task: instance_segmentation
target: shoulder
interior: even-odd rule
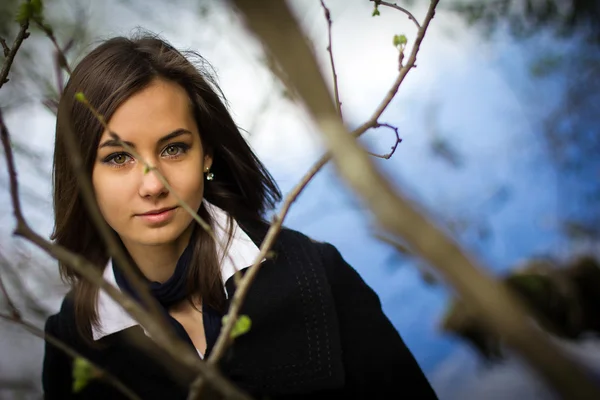
[[[340,271],[343,275],[344,270],[350,270],[350,272],[356,274],[356,272],[345,260],[337,247],[330,243],[323,241],[319,241],[301,232],[288,228],[284,228],[281,232],[278,244],[279,250],[283,252],[292,252],[306,257],[322,269],[330,283],[340,278]]]
[[[74,296],[72,291],[69,291],[64,297],[59,311],[56,313],[49,316],[46,321],[45,326],[45,332],[64,341],[70,341],[75,340],[76,336],[74,332],[76,331],[75,314],[75,309]]]
[[[317,240],[299,231],[287,227],[283,227],[278,234],[274,243],[271,249],[274,257],[274,263],[282,267],[286,265],[291,268],[291,271],[300,272],[297,270],[313,270],[328,281],[335,279],[339,268],[348,268],[352,269],[345,261],[336,247],[330,243]],[[268,232],[270,227],[269,223],[265,221],[259,222],[254,221],[250,223],[246,221],[241,225],[244,230],[254,242],[258,248],[260,247]],[[313,278],[316,275],[310,274]]]

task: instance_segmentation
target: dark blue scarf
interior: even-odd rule
[[[148,285],[151,293],[161,305],[165,315],[175,330],[176,334],[195,349],[192,341],[182,325],[168,313],[169,307],[184,300],[188,296],[187,289],[187,278],[189,265],[192,257],[194,240],[190,240],[190,242],[179,259],[173,274],[167,281],[163,283],[150,281],[142,276],[142,280]],[[208,356],[218,337],[221,327],[221,320],[222,316],[215,310],[202,302],[203,323],[206,337],[207,349],[204,358]],[[116,282],[121,290],[129,294],[137,300],[141,302],[140,297],[133,289],[114,260],[113,261],[113,269]]]

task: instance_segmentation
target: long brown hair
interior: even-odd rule
[[[53,193],[55,226],[51,237],[56,243],[82,255],[99,268],[105,268],[109,258],[105,244],[93,224],[79,193],[76,177],[68,160],[69,155],[62,140],[68,128],[75,135],[78,148],[83,158],[86,171],[90,177],[103,127],[87,107],[75,100],[75,93],[82,91],[91,105],[108,121],[119,106],[131,96],[144,88],[157,78],[167,79],[180,85],[187,91],[204,148],[212,152],[214,180],[205,182],[204,198],[236,219],[261,221],[266,210],[274,207],[282,195],[273,179],[245,141],[225,106],[225,99],[203,58],[195,52],[180,52],[159,37],[144,32],[131,38],[117,37],[105,41],[84,57],[71,74],[59,104],[53,165]],[[190,296],[200,294],[204,302],[222,311],[224,305],[224,295],[214,241],[204,230],[198,229],[194,236],[194,257],[189,269],[188,282]],[[98,288],[83,279],[66,265],[59,263],[61,277],[72,286],[78,330],[85,340],[92,342],[91,326],[99,324],[96,305]],[[199,215],[210,223],[210,215],[202,205]],[[194,64],[191,59],[200,61]]]

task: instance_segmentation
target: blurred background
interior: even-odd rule
[[[535,264],[556,272],[572,267],[580,255],[598,257],[600,184],[600,4],[592,0],[442,0],[418,54],[417,68],[412,70],[380,121],[397,126],[403,141],[391,159],[376,159],[381,170],[495,275],[502,278]],[[102,40],[117,35],[129,35],[141,28],[160,34],[178,48],[196,50],[212,64],[236,122],[286,194],[324,151],[320,138],[270,70],[257,42],[245,30],[227,2],[135,0],[55,0],[46,4],[45,16],[62,47],[70,43],[67,55],[72,66]],[[329,165],[315,177],[294,205],[285,224],[316,239],[333,243],[379,295],[387,315],[402,335],[441,399],[553,399],[553,395],[517,357],[507,353],[501,361],[489,361],[474,345],[442,329],[452,301],[452,292],[427,266],[407,253],[400,253],[376,237],[380,232]],[[9,82],[0,91],[0,102],[12,135],[26,217],[33,228],[48,237],[52,229],[51,172],[56,84],[52,44],[39,30],[33,29],[14,63]],[[406,34],[409,52],[417,30],[402,12],[379,6],[380,16],[373,16],[373,3],[367,0],[325,1],[331,11],[333,46],[344,119],[350,129],[365,121],[383,98],[398,72],[398,53],[391,40],[395,34]],[[12,234],[15,224],[10,203],[4,153],[0,153],[0,273],[25,318],[42,327],[46,317],[57,311],[66,288],[59,280],[56,262]],[[17,326],[0,320],[0,399],[41,398],[40,377],[44,343]],[[319,1],[298,0],[289,2],[314,47],[326,77],[331,80],[327,40],[327,24]],[[556,341],[600,376],[600,342],[592,329],[581,329],[582,334]],[[0,34],[10,45],[19,27],[14,21],[19,0],[1,0],[0,5]],[[360,139],[373,153],[386,154],[395,140],[393,132],[381,129],[368,132]],[[424,0],[401,1],[421,22],[429,2]],[[578,297],[574,289],[558,296],[566,301]],[[1,298],[0,307],[4,312],[7,303]]]

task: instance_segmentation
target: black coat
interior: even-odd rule
[[[241,312],[252,319],[252,327],[249,332],[237,338],[224,357],[219,367],[227,377],[256,398],[284,399],[299,398],[360,398],[371,399],[386,398],[436,399],[436,396],[418,365],[396,330],[382,311],[378,296],[345,261],[333,245],[315,242],[298,232],[283,229],[274,247],[276,258],[265,261],[249,292]],[[45,331],[69,344],[82,354],[116,376],[143,399],[186,399],[187,386],[194,378],[178,370],[176,365],[167,363],[159,348],[143,331],[140,326],[133,326],[102,338],[99,342],[103,347],[97,350],[85,344],[77,335],[71,296],[67,294],[59,312],[47,319]],[[46,399],[119,399],[123,396],[111,386],[99,380],[93,380],[77,397],[72,394],[72,360],[47,342],[45,353],[42,381]],[[265,229],[244,226],[244,230],[258,246],[264,237]],[[235,289],[230,279],[226,284],[230,300]],[[215,343],[208,343],[209,350]]]

